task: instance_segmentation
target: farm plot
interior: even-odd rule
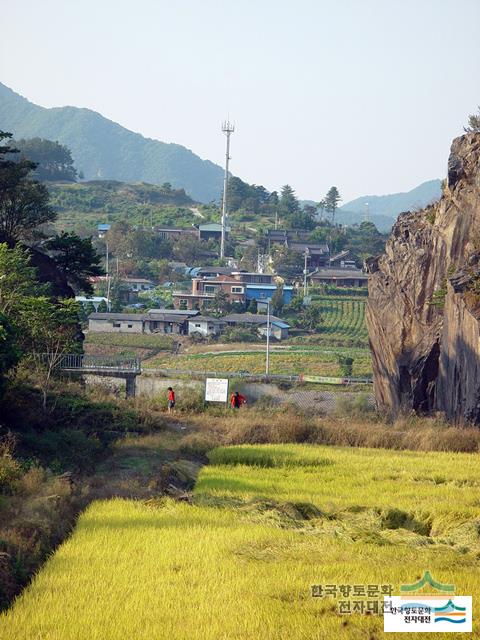
[[[85,353],[92,355],[113,355],[138,357],[142,360],[153,356],[163,351],[171,352],[174,340],[171,336],[164,335],[128,334],[87,332],[84,344]]]
[[[270,355],[270,374],[305,374],[327,376],[341,376],[341,369],[338,359],[339,355],[349,355],[354,358],[353,367],[353,377],[363,377],[371,375],[371,363],[370,354],[367,350],[319,349],[303,349],[295,347],[281,352],[272,351]],[[148,360],[144,366],[156,368],[171,368],[201,371],[234,372],[243,371],[251,373],[263,373],[265,369],[265,351],[253,350],[249,351],[223,352],[212,352],[180,355],[174,359],[163,354]]]
[[[371,640],[383,637],[383,620],[379,614],[339,614],[339,600],[333,597],[311,598],[311,585],[390,585],[397,594],[400,584],[415,582],[427,568],[437,580],[454,584],[458,593],[477,595],[480,588],[478,476],[477,455],[354,449],[301,445],[268,445],[221,448],[211,452],[211,465],[202,469],[191,504],[164,499],[144,503],[119,499],[93,504],[81,518],[73,537],[63,544],[8,613],[0,618],[0,636],[6,640],[69,640],[130,638],[134,640],[169,639],[306,640],[312,638],[350,640]],[[478,605],[474,597],[474,621],[478,619]],[[360,595],[355,601],[373,601]],[[470,637],[480,637],[477,629]]]
[[[360,298],[325,295],[323,296],[315,296],[314,300],[321,304],[322,324],[320,334],[333,341],[346,340],[359,341],[367,343],[368,336],[365,321],[365,314],[366,298]]]

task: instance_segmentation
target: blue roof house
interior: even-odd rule
[[[259,310],[266,308],[268,300],[269,302],[277,288],[277,284],[253,284],[247,283],[245,286],[246,301],[247,307],[251,300],[256,300]],[[293,295],[293,286],[283,286],[283,298],[284,304],[288,304],[291,302]]]
[[[97,233],[99,238],[103,238],[105,235],[109,230],[111,226],[110,224],[106,223],[101,223],[97,225]]]

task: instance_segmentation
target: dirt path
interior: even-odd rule
[[[118,497],[138,499],[146,499],[166,495],[180,497],[193,488],[194,483],[200,469],[206,461],[203,457],[182,451],[182,438],[192,430],[189,424],[176,418],[165,417],[165,430],[148,435],[129,436],[114,443],[112,455],[99,465],[96,472],[88,481],[88,501]]]
[[[197,207],[189,207],[190,211],[192,212],[194,216],[203,219],[205,219],[205,216],[201,213]]]

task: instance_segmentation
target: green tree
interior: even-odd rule
[[[18,322],[22,338],[22,348],[35,370],[43,399],[43,409],[46,410],[48,394],[54,374],[65,354],[78,352],[81,347],[81,343],[78,339],[79,329],[78,325],[79,309],[74,299],[67,299],[54,302],[46,297],[28,297],[23,300],[20,310]]]
[[[91,277],[103,275],[103,270],[100,265],[101,258],[97,253],[92,244],[91,238],[82,239],[78,236],[72,233],[62,232],[61,234],[49,239],[45,244],[46,249],[50,252],[51,256],[60,272],[64,274],[69,284],[78,292],[82,291],[88,294],[93,294],[93,286],[90,280]]]
[[[321,324],[321,309],[320,305],[316,304],[310,304],[302,309],[299,315],[299,324],[306,330],[310,332],[315,332],[320,328]]]
[[[336,186],[332,186],[327,193],[325,197],[325,209],[329,212],[331,216],[332,224],[334,224],[335,220],[335,214],[338,207],[339,202],[341,201],[341,196]]]
[[[283,277],[294,277],[303,267],[303,258],[302,254],[295,252],[284,246],[277,245],[272,248],[272,264],[274,271]]]
[[[315,220],[312,211],[307,208],[299,209],[293,212],[286,220],[286,226],[289,228],[294,229],[311,230],[315,228]]]
[[[110,251],[117,257],[123,259],[131,257],[132,249],[129,238],[132,228],[126,221],[122,220],[113,223],[108,231],[105,235],[105,241],[108,245]]]
[[[13,159],[17,151],[8,144],[1,144],[11,138],[11,134],[0,131],[0,242],[6,242],[11,246],[20,240],[31,235],[38,226],[54,220],[56,216],[53,210],[49,205],[49,195],[45,185],[29,178],[29,174],[35,169],[36,164],[28,160],[22,159],[16,162]]]
[[[87,321],[88,319],[88,318],[91,314],[96,312],[95,307],[93,304],[94,303],[88,302],[84,307],[84,311]]]
[[[20,350],[17,341],[17,333],[10,319],[5,315],[0,312],[0,398],[4,391],[5,380],[8,373],[18,362],[20,358]]]
[[[294,214],[298,212],[299,208],[299,204],[298,200],[295,195],[293,188],[287,184],[282,187],[281,194],[278,207],[280,215],[287,220],[291,218]]]
[[[31,176],[41,181],[76,181],[77,173],[75,168],[70,150],[65,146],[55,141],[37,137],[30,139],[22,139],[14,142],[15,146],[19,151],[22,157],[33,162],[37,165]]]
[[[227,293],[220,288],[215,294],[212,303],[212,310],[217,313],[227,313],[230,309],[230,305]]]
[[[338,358],[338,362],[340,369],[340,375],[343,377],[351,377],[353,372],[353,368],[354,358],[345,356],[340,354],[336,357]]]
[[[128,295],[128,290],[126,285],[119,278],[115,277],[111,280],[110,289],[110,306],[112,312],[121,312]],[[104,296],[108,291],[105,289]]]
[[[469,115],[468,120],[468,127],[465,128],[465,131],[470,132],[480,132],[480,105],[478,108],[478,113]]]
[[[284,305],[284,294],[282,285],[277,285],[277,287],[271,298],[271,303],[272,309],[274,314],[280,313],[283,309]]]
[[[30,266],[30,259],[27,251],[18,245],[11,250],[6,243],[0,243],[0,312],[14,318],[17,313],[22,301],[26,296],[43,295],[47,294],[47,286],[39,284],[36,278],[36,269]]]
[[[258,310],[258,305],[256,299],[252,299],[249,304],[247,308],[247,311],[250,313],[257,314]]]
[[[326,199],[324,197],[317,205],[317,209],[320,215],[320,220],[323,220],[323,216],[326,209],[327,205]]]
[[[199,239],[192,235],[186,235],[181,237],[174,243],[173,252],[175,259],[184,262],[188,265],[196,264],[205,250],[205,247]]]

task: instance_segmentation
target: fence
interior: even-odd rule
[[[279,382],[304,382],[339,386],[368,385],[372,385],[372,379],[367,377],[348,377],[312,376],[301,374],[264,374],[241,371],[228,372],[222,371],[196,370],[190,370],[170,368],[144,368],[141,372],[148,375],[158,375],[164,377],[173,377],[178,376],[183,377],[204,379],[205,378],[217,378],[240,379],[248,381]]]
[[[188,406],[194,396],[200,400],[204,397],[206,378],[229,378],[229,393],[238,390],[247,397],[248,404],[266,407],[277,407],[295,405],[305,411],[317,414],[327,414],[338,411],[344,412],[353,411],[368,412],[375,408],[374,396],[368,387],[348,389],[348,385],[334,385],[330,389],[314,384],[302,384],[301,376],[271,376],[266,381],[264,376],[247,374],[240,372],[197,372],[174,369],[163,369],[159,370],[143,370],[144,374],[137,379],[137,394],[152,397],[166,397],[168,387],[172,386],[176,391],[178,408],[181,412],[183,403]],[[351,381],[348,384],[359,384],[359,380]]]
[[[40,358],[46,363],[52,362],[55,368],[70,370],[110,371],[118,373],[124,372],[137,374],[141,372],[140,362],[138,358],[115,356],[103,356],[80,354],[67,354],[59,355],[47,353],[40,354]]]

